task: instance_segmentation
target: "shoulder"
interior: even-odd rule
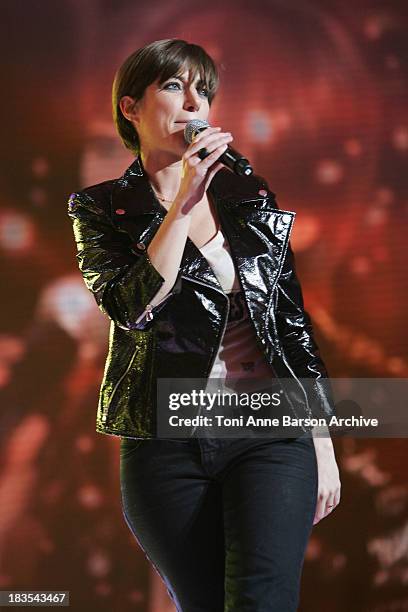
[[[70,210],[76,207],[78,204],[83,206],[108,213],[110,209],[112,193],[115,185],[118,179],[109,179],[93,185],[87,186],[70,194],[68,201],[68,206]]]
[[[118,179],[110,179],[93,185],[87,186],[70,195],[79,197],[92,199],[98,201],[110,200],[111,195],[114,187]]]

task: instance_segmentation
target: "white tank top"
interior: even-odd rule
[[[220,283],[221,287],[228,296],[230,304],[229,316],[224,335],[208,378],[219,378],[224,380],[228,377],[235,378],[258,378],[269,379],[274,376],[272,369],[268,364],[264,355],[257,344],[254,326],[251,321],[243,294],[230,252],[228,243],[220,229],[215,236],[199,250],[208,262]]]

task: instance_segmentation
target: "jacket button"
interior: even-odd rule
[[[262,196],[266,196],[267,195],[267,191],[264,189],[260,189],[258,192],[258,194]]]
[[[141,242],[137,242],[139,243],[136,243],[136,247],[141,250],[145,250],[146,248],[145,244]]]
[[[115,213],[118,215],[123,215],[127,212],[122,208],[119,208],[115,210]]]

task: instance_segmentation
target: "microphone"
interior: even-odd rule
[[[218,160],[229,168],[238,175],[245,176],[249,176],[253,174],[253,170],[248,160],[236,150],[229,146],[220,157]],[[184,132],[184,137],[187,143],[192,143],[195,136],[200,132],[211,126],[206,120],[195,119],[190,121],[185,125]],[[210,154],[204,147],[198,151],[198,155],[202,160]]]

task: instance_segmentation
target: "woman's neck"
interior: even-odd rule
[[[151,155],[142,152],[140,155],[141,162],[151,184],[156,192],[168,200],[173,201],[178,192],[180,186],[182,171],[182,160],[173,156],[170,158],[167,152]]]

